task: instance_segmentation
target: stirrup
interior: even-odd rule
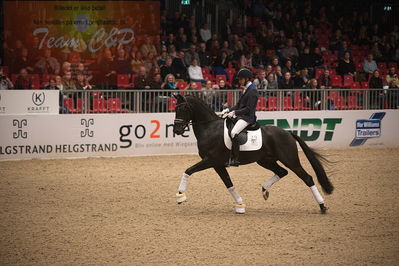
[[[230,158],[228,162],[226,164],[227,167],[231,166],[238,167],[240,164],[241,163],[237,160]]]

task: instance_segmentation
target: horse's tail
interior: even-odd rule
[[[332,184],[328,178],[320,159],[325,159],[323,156],[316,152],[307,145],[300,137],[296,135],[291,133],[291,134],[299,144],[310,162],[316,174],[317,178],[318,181],[322,188],[325,193],[330,194],[331,194],[334,189],[333,185]]]

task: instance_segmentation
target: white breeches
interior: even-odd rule
[[[233,128],[231,132],[231,137],[233,138],[237,135],[250,124],[251,123],[249,123],[244,120],[241,119],[237,121]]]

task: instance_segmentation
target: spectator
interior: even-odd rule
[[[178,56],[179,57],[174,58],[173,61],[172,65],[173,69],[173,73],[175,74],[177,80],[178,79],[187,80],[187,67],[184,62],[184,58],[185,54],[183,51],[179,51]]]
[[[314,48],[312,55],[311,53],[313,61],[313,66],[317,68],[319,68],[323,67],[323,63],[324,63],[321,53],[320,48],[316,47],[317,48]]]
[[[219,67],[224,69],[229,67],[228,66],[228,65],[230,61],[228,57],[228,54],[224,51],[222,51],[218,57],[216,59],[213,65],[213,67]]]
[[[74,71],[74,75],[73,75],[75,79],[77,78],[77,74],[83,74],[84,78],[89,82],[91,81],[93,77],[90,72],[86,69],[84,64],[83,63],[79,63],[77,69]]]
[[[162,84],[162,78],[160,73],[154,73],[154,74],[151,79],[150,82],[150,87],[153,88],[157,89],[161,88]]]
[[[293,65],[291,59],[287,59],[285,65],[282,70],[283,74],[287,73],[285,72],[290,72],[292,78],[295,78],[296,74],[296,70]]]
[[[306,68],[310,71],[312,71],[314,66],[314,59],[313,57],[310,53],[310,49],[309,47],[305,47],[303,54],[300,55],[298,59],[298,65],[299,69],[302,69]],[[312,75],[311,72],[310,75]]]
[[[398,76],[396,72],[396,68],[395,67],[391,67],[389,70],[389,71],[386,76],[386,81],[389,87],[390,85],[391,87],[391,83],[396,80],[396,84],[399,84]]]
[[[332,81],[330,75],[330,71],[327,69],[325,69],[323,74],[319,77],[318,82],[319,85],[321,89],[331,89],[332,87]]]
[[[35,67],[39,70],[40,74],[54,74],[58,75],[60,72],[60,65],[57,59],[56,58],[51,56],[51,50],[49,49],[45,49],[44,52],[44,56],[40,58],[40,59],[35,65]]]
[[[283,79],[282,69],[281,66],[277,65],[279,66],[276,66],[275,71],[275,76],[277,77],[275,77],[278,83],[281,79]]]
[[[223,45],[221,49],[220,50],[221,53],[225,52],[229,58],[233,53],[234,52],[231,48],[230,50],[229,43],[228,41],[223,41]]]
[[[211,60],[211,56],[206,50],[206,44],[202,42],[200,44],[198,53],[200,65],[202,68],[206,67],[210,67],[212,62]]]
[[[284,75],[284,77],[279,83],[278,88],[284,90],[293,90],[294,88],[294,82],[291,76],[291,74],[290,72],[286,72]],[[291,91],[289,91],[285,94],[287,95],[291,95]]]
[[[244,56],[247,52],[247,51],[244,46],[242,42],[241,41],[237,41],[235,44],[234,48],[234,52],[232,56],[232,59],[235,61],[239,62],[242,57],[243,54]]]
[[[122,48],[121,48],[117,50],[117,57],[115,61],[115,69],[117,74],[130,74],[131,72],[131,68],[129,60],[127,60],[126,51]]]
[[[197,59],[193,58],[191,64],[188,68],[188,72],[190,80],[190,81],[194,81],[194,82],[198,81],[203,82],[204,80],[201,67],[198,64],[198,63]]]
[[[263,69],[265,67],[266,63],[266,59],[260,54],[260,50],[259,46],[256,46],[252,54],[252,64],[254,68],[259,69]]]
[[[316,109],[321,109],[321,95],[319,90],[318,81],[315,79],[311,79],[308,84],[306,93],[303,93],[303,95],[305,99],[305,102],[309,105],[307,106]]]
[[[169,56],[172,57],[173,60],[175,58],[178,57],[178,54],[176,50],[176,46],[174,45],[170,45],[168,48]]]
[[[375,70],[378,70],[377,64],[376,63],[374,59],[373,61],[373,56],[372,54],[368,54],[367,58],[363,63],[363,70],[367,75],[367,79],[368,77],[368,76],[372,74]]]
[[[376,108],[383,109],[384,107],[384,101],[385,97],[383,89],[384,86],[383,81],[378,70],[375,70],[372,77],[370,78],[369,83],[369,88],[372,89],[369,93],[370,98],[369,99],[369,103],[371,108]]]
[[[181,38],[176,44],[177,49],[181,51],[185,51],[184,52],[188,51],[190,46],[190,42],[187,39],[187,35],[185,34],[184,33],[181,37]]]
[[[200,62],[200,60],[197,52],[196,51],[196,46],[192,44],[189,49],[185,54],[184,61],[186,65],[190,65],[193,59],[197,59],[198,62]]]
[[[66,74],[64,73],[70,72],[72,71],[72,67],[70,62],[65,61],[62,65],[62,69],[60,70],[63,71],[59,74],[64,75]]]
[[[257,77],[253,82],[253,83],[258,90],[266,90],[268,86],[268,80],[266,78],[266,71],[262,70],[260,72],[259,70]]]
[[[198,89],[197,82],[192,81],[194,82],[189,82],[189,83],[185,89],[188,90],[196,90]]]
[[[351,61],[349,52],[346,52],[343,58],[339,60],[337,71],[338,74],[343,76],[344,75],[354,75],[356,74],[355,69],[355,67],[352,60]]]
[[[352,52],[348,47],[348,45],[346,41],[342,41],[341,46],[341,48],[338,54],[338,58],[340,58],[344,57],[345,53],[349,53],[351,59],[352,57]]]
[[[219,98],[216,93],[215,88],[210,80],[208,80],[205,82],[205,86],[202,90],[205,102],[208,104],[211,109],[216,110],[220,110],[222,106]]]
[[[150,81],[148,77],[147,76],[147,71],[145,67],[144,66],[140,66],[138,71],[138,75],[135,77],[134,82],[135,89],[146,89],[150,88]]]
[[[227,83],[226,85],[226,81],[222,79],[220,79],[218,83],[218,88],[220,92],[219,94],[220,96],[220,102],[223,108],[227,108],[229,106],[228,102],[228,93],[222,91],[226,90],[230,90],[232,89]]]
[[[99,72],[101,83],[104,89],[112,89],[116,88],[116,81],[117,77],[116,66],[111,50],[107,49],[105,50],[104,51],[104,56],[103,60],[102,60],[99,68]]]
[[[277,90],[278,88],[278,83],[276,79],[275,78],[275,74],[272,72],[270,72],[267,77],[268,84],[267,89],[268,90]]]
[[[33,87],[32,79],[28,76],[28,73],[26,69],[24,68],[20,70],[20,74],[17,77],[15,83],[15,89],[19,89],[26,90],[32,89]]]
[[[398,79],[392,79],[386,96],[388,100],[387,101],[390,109],[398,109],[399,107],[399,83]]]
[[[3,69],[0,68],[0,90],[4,90],[13,89],[13,84],[9,78],[5,75],[4,76]]]
[[[239,64],[239,68],[246,68],[251,69],[253,68],[252,63],[252,53],[250,52],[246,52],[245,54],[241,55],[241,56]]]
[[[29,73],[33,73],[34,71],[34,63],[28,53],[28,49],[26,48],[21,48],[19,51],[18,49],[16,50],[21,52],[20,53],[15,60],[12,67],[12,72],[15,73],[20,72],[20,71],[22,68],[26,69]]]
[[[137,51],[134,58],[133,57],[131,62],[132,72],[134,73],[138,73],[140,68],[145,66],[145,63],[141,52]]]
[[[149,70],[156,66],[158,66],[155,55],[154,53],[150,52],[147,56],[145,60],[144,61],[144,66],[145,66],[147,70]]]
[[[72,73],[70,72],[66,72],[64,76],[62,81],[63,85],[63,90],[66,91],[77,90],[76,85],[73,79],[72,78]]]
[[[154,54],[154,55],[159,53],[157,51],[152,41],[151,37],[147,36],[144,39],[144,43],[141,45],[140,50],[141,54],[144,55],[148,55],[150,52]]]
[[[49,80],[49,84],[43,89],[47,90],[60,90],[56,85],[56,80],[55,78],[50,78]]]
[[[200,29],[199,33],[202,40],[202,41],[206,43],[210,38],[211,40],[211,32],[209,28],[207,23],[204,23],[202,27]]]
[[[293,39],[288,39],[287,42],[286,47],[281,50],[281,55],[286,59],[296,60],[298,58],[299,54],[297,48],[293,46],[294,44]]]
[[[56,84],[55,84],[57,88],[59,88],[60,91],[63,91],[64,89],[64,85],[62,81],[62,77],[58,75],[55,77],[55,80]]]
[[[162,65],[160,69],[161,73],[162,79],[165,79],[168,74],[172,74],[174,73],[173,70],[172,63],[173,61],[171,57],[168,57],[167,56],[165,65]]]
[[[308,71],[305,67],[304,69],[300,70],[300,72],[299,76],[296,77],[295,82],[295,87],[298,88],[306,88],[307,85],[309,81],[309,76]]]
[[[87,80],[86,80],[84,75],[82,74],[78,74],[77,77],[76,84],[76,88],[77,90],[81,90],[92,89],[92,87]]]
[[[68,109],[65,107],[64,106],[64,97],[62,93],[60,91],[59,96],[59,113],[68,113]],[[49,80],[49,84],[43,89],[48,90],[61,90],[59,89],[61,88],[57,87],[56,80],[55,78],[50,78]]]

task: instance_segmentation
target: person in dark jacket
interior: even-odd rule
[[[231,132],[232,144],[231,155],[227,166],[239,166],[240,162],[238,161],[239,151],[239,144],[237,138],[238,134],[243,130],[249,125],[256,122],[256,117],[255,113],[258,99],[258,92],[254,84],[252,84],[251,80],[253,76],[251,71],[244,68],[237,72],[237,77],[239,81],[240,86],[244,86],[244,90],[237,103],[233,108],[222,110],[223,117],[228,117],[238,119]]]

